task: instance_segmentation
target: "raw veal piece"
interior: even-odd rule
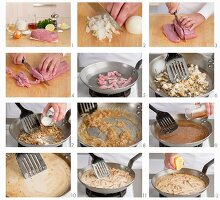
[[[196,37],[197,37],[194,31],[191,31],[187,29],[183,29],[182,26],[181,28],[175,19],[173,22],[173,24],[167,24],[163,25],[163,32],[166,37],[172,42],[178,43],[179,42],[182,40],[186,39],[187,40],[192,39]]]
[[[166,37],[172,42],[178,43],[179,41],[180,43],[180,39],[177,33],[174,28],[174,25],[172,24],[166,24],[164,25],[163,26],[163,32]]]
[[[86,32],[89,33],[91,32],[93,36],[94,36],[98,39],[101,40],[108,39],[110,43],[113,37],[113,33],[118,34],[120,34],[120,32],[115,29],[112,25],[109,19],[106,15],[96,15],[98,16],[91,17],[87,17],[87,21]]]
[[[58,67],[55,75],[49,74],[51,75],[44,74],[40,71],[37,70],[39,69],[34,68],[30,71],[31,75],[36,79],[34,81],[30,80],[24,72],[20,72],[17,74],[14,73],[10,68],[6,67],[6,73],[10,75],[9,76],[15,79],[16,80],[16,84],[21,87],[28,87],[28,88],[32,86],[33,85],[38,84],[44,81],[44,80],[48,81],[53,79],[62,74],[70,70],[70,68],[67,62],[66,61],[62,61]]]
[[[58,33],[57,32],[53,32],[43,29],[36,29],[38,30],[33,30],[31,33],[31,39],[37,40],[40,41],[53,42],[57,42],[59,38],[58,35]]]
[[[179,25],[175,19],[173,23],[174,24],[174,28],[180,38],[180,39],[184,40],[184,38],[187,40],[192,39],[196,37],[197,37],[194,31],[190,31],[189,29],[184,29],[181,27]]]
[[[104,90],[107,89],[113,89],[122,88],[127,86],[131,83],[132,79],[132,77],[126,78],[122,77],[122,76],[119,72],[115,71],[111,71],[104,74],[99,74],[97,79],[97,83],[100,87],[99,88]]]

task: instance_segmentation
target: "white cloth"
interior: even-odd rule
[[[184,3],[180,3],[179,10],[178,9],[178,14],[188,14],[199,13],[205,17],[207,20],[214,12],[214,3],[196,3],[182,2]],[[166,7],[165,3],[160,3],[157,10],[158,13],[167,13],[168,11],[167,7]]]
[[[111,162],[121,164],[127,166],[130,159],[136,155],[136,154],[127,153],[121,154],[109,153],[106,153],[102,154],[94,154],[96,155],[103,158],[106,162]],[[91,160],[92,160],[91,156],[88,154],[78,154],[78,169],[83,168],[91,164]],[[132,167],[132,169],[142,169],[142,157],[139,157],[134,163]]]
[[[7,103],[6,106],[6,117],[9,118],[17,118],[19,117],[21,112],[19,108],[14,104],[16,103]],[[43,111],[43,110],[47,104],[45,103],[21,103],[21,105],[25,108],[34,112],[35,113],[42,113]],[[67,104],[67,110],[71,108],[70,104]]]
[[[78,67],[82,68],[94,63],[99,62],[108,61],[112,61],[124,63],[133,66],[134,68],[136,64],[142,57],[143,56],[139,53],[116,53],[118,54],[112,53],[82,53],[78,54]]]
[[[150,104],[154,107],[159,110],[170,113],[171,115],[174,114],[185,114],[185,109],[188,108],[195,106],[195,104],[187,103],[171,103],[173,104],[165,103],[155,103],[157,104],[152,103],[154,104]],[[149,110],[149,118],[151,119],[155,119],[156,117],[156,113],[154,112],[150,109]],[[210,115],[209,118],[212,119],[213,119],[213,115]]]
[[[197,170],[202,171],[203,166],[207,163],[214,158],[214,156],[213,154],[205,153],[194,153],[196,154],[190,153],[180,153],[182,154],[178,154],[184,159],[184,166],[185,168],[189,168]],[[154,157],[154,154],[151,154],[150,157],[149,166],[149,170],[150,174],[155,174],[165,169],[164,162],[164,154],[160,154],[159,158],[158,155]],[[209,167],[207,173],[208,174],[214,174],[214,167],[215,163]]]

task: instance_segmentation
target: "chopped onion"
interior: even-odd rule
[[[98,16],[91,17],[87,17],[87,21],[86,32],[89,33],[91,32],[93,36],[95,36],[97,39],[102,40],[106,39],[107,38],[110,43],[113,37],[113,33],[118,34],[120,34],[120,32],[115,29],[112,25],[109,18],[105,15],[96,15]]]

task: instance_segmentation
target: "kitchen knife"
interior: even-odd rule
[[[112,17],[105,9],[101,4],[94,2],[90,2],[92,3],[88,3],[90,7],[94,9],[95,11],[101,15],[105,15],[109,18],[110,22],[113,26],[114,28],[118,30],[123,31],[123,30],[120,26]]]
[[[24,65],[29,71],[29,73],[32,68],[31,66],[27,61],[27,60],[23,58],[22,61],[22,62]],[[49,81],[43,80],[45,81],[41,82],[49,86],[51,85],[47,82]]]
[[[181,28],[183,30],[184,36],[184,41],[186,41],[185,37],[185,33],[183,28],[182,28],[181,24],[177,15],[177,11],[174,12],[175,20],[176,20],[178,24]]]

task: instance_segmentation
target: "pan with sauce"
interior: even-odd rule
[[[204,181],[200,178],[196,176],[188,174],[180,174],[176,173],[178,174],[171,174],[165,175],[159,178],[156,182],[156,188],[162,192],[177,195],[189,195],[197,193],[199,193],[205,189],[206,185]]]
[[[16,159],[15,154],[9,154],[6,160],[6,196],[9,197],[58,197],[63,195],[69,191],[71,185],[70,170],[70,166],[63,158],[56,154],[50,153],[45,153],[41,155],[47,166],[46,170],[27,179],[24,178],[20,170]]]
[[[195,122],[186,120],[178,120],[177,123],[178,123],[178,127],[176,130],[169,134],[161,134],[161,132],[160,128],[157,128],[156,131],[155,135],[157,139],[161,140],[159,141],[164,141],[168,143],[175,144],[184,144],[197,142],[202,140],[209,136],[209,130],[205,127]]]

